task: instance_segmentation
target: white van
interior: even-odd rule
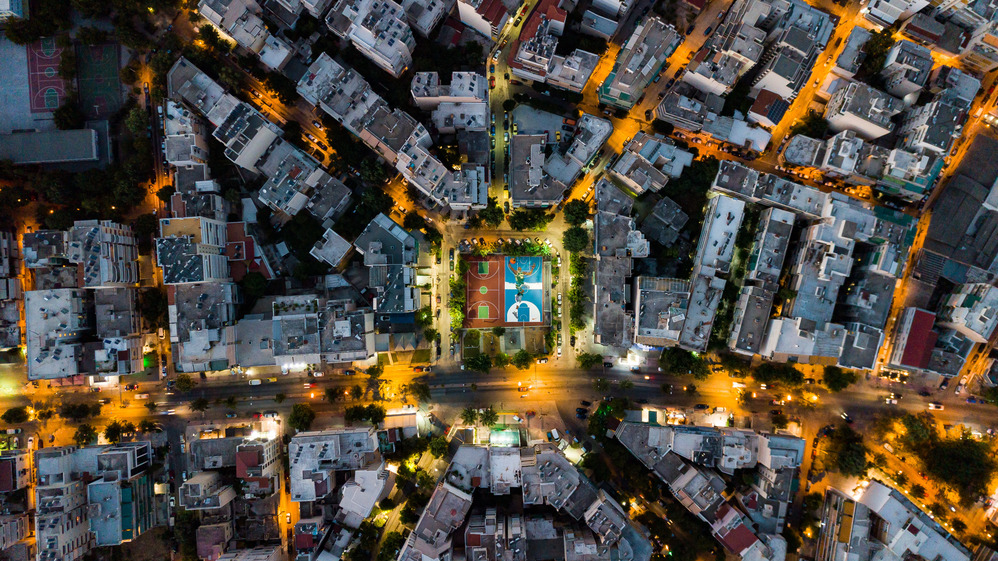
[[[249,385],[254,386],[261,385],[262,383],[263,382],[259,379],[252,379],[248,381]]]
[[[560,439],[560,435],[557,429],[552,429],[551,433],[553,437],[553,439],[557,441],[558,440]]]

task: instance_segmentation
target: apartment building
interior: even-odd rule
[[[622,47],[607,78],[596,90],[602,103],[623,109],[631,109],[643,95],[645,89],[660,72],[669,57],[682,40],[681,36],[672,26],[653,16],[636,27],[634,33]]]
[[[350,40],[353,45],[372,62],[397,79],[412,63],[412,53],[416,45],[415,39],[406,19],[406,13],[402,6],[392,0],[338,0],[326,16],[326,23],[330,30],[342,39]]]
[[[833,131],[853,130],[863,139],[872,140],[890,133],[894,128],[891,118],[901,112],[904,107],[900,100],[859,82],[851,82],[847,86],[839,88],[831,97],[826,107],[824,116]]]

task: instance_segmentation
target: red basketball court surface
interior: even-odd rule
[[[37,42],[27,46],[27,56],[29,79],[30,109],[32,113],[45,113],[52,112],[60,106],[66,94],[66,84],[58,72],[62,49],[57,46],[53,38],[44,38]]]

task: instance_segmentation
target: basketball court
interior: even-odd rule
[[[81,108],[89,119],[107,119],[122,106],[121,84],[119,77],[119,46],[115,43],[89,46],[85,45],[77,46],[78,74]]]
[[[66,84],[58,72],[62,49],[57,46],[54,38],[44,38],[39,41],[27,46],[27,55],[29,82],[30,108],[32,113],[49,113],[55,111],[62,103],[67,94]]]
[[[520,326],[543,325],[544,277],[542,257],[511,257],[495,255],[482,257],[474,256],[465,256],[469,267],[466,280],[467,289],[465,328],[487,328],[499,326]]]
[[[543,276],[543,261],[541,257],[535,256],[504,257],[504,313],[506,324],[542,324],[542,309],[544,289]]]
[[[467,256],[468,265],[467,282],[467,305],[466,322],[467,327],[481,328],[501,325],[502,296],[501,292],[502,278],[502,260],[496,257],[488,256],[483,257]]]

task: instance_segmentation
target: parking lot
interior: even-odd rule
[[[548,142],[557,142],[556,133],[561,132],[563,138],[570,136],[570,132],[563,130],[565,116],[542,111],[520,103],[512,112],[513,121],[517,126],[517,134],[548,134]]]

